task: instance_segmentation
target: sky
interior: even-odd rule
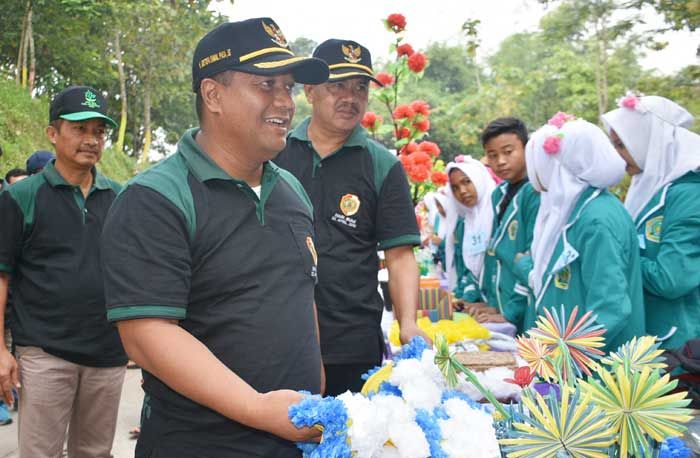
[[[418,49],[423,49],[432,42],[445,42],[457,45],[461,39],[461,25],[468,19],[481,19],[479,30],[481,42],[478,58],[483,58],[497,50],[501,40],[514,33],[536,30],[539,20],[548,10],[536,0],[357,0],[342,2],[326,0],[235,0],[234,4],[226,0],[214,1],[214,9],[226,15],[233,21],[263,16],[273,17],[290,41],[302,36],[313,40],[318,43],[329,38],[354,39],[369,48],[373,56],[386,58],[392,34],[384,29],[381,20],[392,13],[403,13],[407,20],[406,41]],[[669,46],[661,52],[650,52],[641,62],[644,67],[657,69],[664,74],[673,73],[684,66],[699,63],[695,53],[700,40],[700,33],[674,32],[658,38],[669,42]],[[654,13],[645,12],[644,16],[650,26],[662,26],[662,21]]]

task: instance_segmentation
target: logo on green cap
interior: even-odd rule
[[[97,101],[97,95],[88,89],[85,93],[85,101],[80,105],[86,106],[90,108],[100,108],[100,106],[98,102]]]

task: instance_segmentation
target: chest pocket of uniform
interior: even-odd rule
[[[311,231],[303,225],[290,223],[289,227],[300,254],[303,264],[304,272],[308,275],[313,278],[315,283],[317,280],[317,263],[318,257]]]

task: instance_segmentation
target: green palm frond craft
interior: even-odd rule
[[[596,360],[605,354],[600,350],[604,345],[603,335],[606,331],[602,325],[596,323],[597,316],[588,311],[577,320],[578,306],[574,307],[567,322],[565,308],[561,306],[559,315],[555,307],[550,310],[544,309],[545,315],[539,317],[535,328],[527,331],[529,336],[540,341],[550,348],[553,361],[563,381],[572,381],[583,374],[591,375],[590,369],[597,366]]]
[[[690,410],[685,408],[691,400],[685,398],[687,393],[667,394],[676,387],[677,381],[669,381],[669,374],[660,377],[660,370],[644,367],[638,372],[626,370],[624,364],[618,364],[613,374],[602,368],[598,373],[603,383],[592,379],[579,382],[581,389],[592,396],[592,400],[602,411],[614,429],[620,449],[619,456],[651,456],[647,435],[660,443],[666,438],[680,436],[686,428],[681,424],[691,421]]]
[[[608,448],[614,443],[614,433],[603,414],[591,401],[591,395],[583,395],[579,389],[574,389],[561,385],[562,398],[560,404],[552,393],[545,398],[538,393],[524,395],[522,401],[529,412],[529,416],[524,417],[524,423],[513,423],[515,430],[510,438],[499,440],[505,448],[508,458],[533,458],[563,456],[574,458],[608,458]]]
[[[601,363],[611,366],[613,370],[619,365],[624,365],[627,371],[640,371],[645,367],[652,369],[665,369],[666,365],[662,356],[663,350],[659,349],[660,345],[655,336],[643,336],[638,338],[636,337],[619,347],[616,352],[611,352],[608,357],[602,358]]]

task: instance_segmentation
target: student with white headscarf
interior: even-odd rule
[[[447,222],[447,213],[446,215],[447,199],[446,190],[442,188],[434,192],[427,192],[423,199],[424,204],[428,212],[427,221],[427,236],[423,241],[423,246],[429,246],[433,254],[437,256],[442,264],[444,271],[445,261],[445,241]]]
[[[579,306],[579,317],[588,310],[597,316],[597,322],[607,329],[605,336],[607,349],[615,349],[633,337],[644,334],[644,317],[640,265],[636,234],[631,220],[621,202],[606,189],[618,183],[623,177],[625,165],[613,148],[602,130],[589,122],[566,115],[553,120],[533,135],[526,148],[526,160],[529,179],[536,190],[541,193],[541,201],[535,224],[532,252],[533,269],[530,275],[532,288],[535,294],[535,316],[525,317],[531,326],[544,308],[559,310],[562,304],[568,317],[575,306]]]
[[[493,210],[491,204],[491,194],[495,188],[495,182],[483,164],[469,156],[459,156],[458,162],[450,162],[446,168],[449,179],[447,190],[447,207],[446,242],[445,247],[448,278],[448,284],[457,299],[462,299],[468,302],[478,302],[481,297],[478,287],[478,279],[482,271],[485,251],[488,244],[493,222]]]
[[[624,203],[635,222],[639,243],[646,315],[646,332],[664,339],[661,347],[671,349],[681,347],[688,339],[700,337],[700,172],[700,136],[688,130],[694,119],[690,113],[679,105],[665,98],[654,96],[638,97],[630,95],[621,100],[620,107],[601,117],[618,152],[627,163],[627,170],[633,178]]]

